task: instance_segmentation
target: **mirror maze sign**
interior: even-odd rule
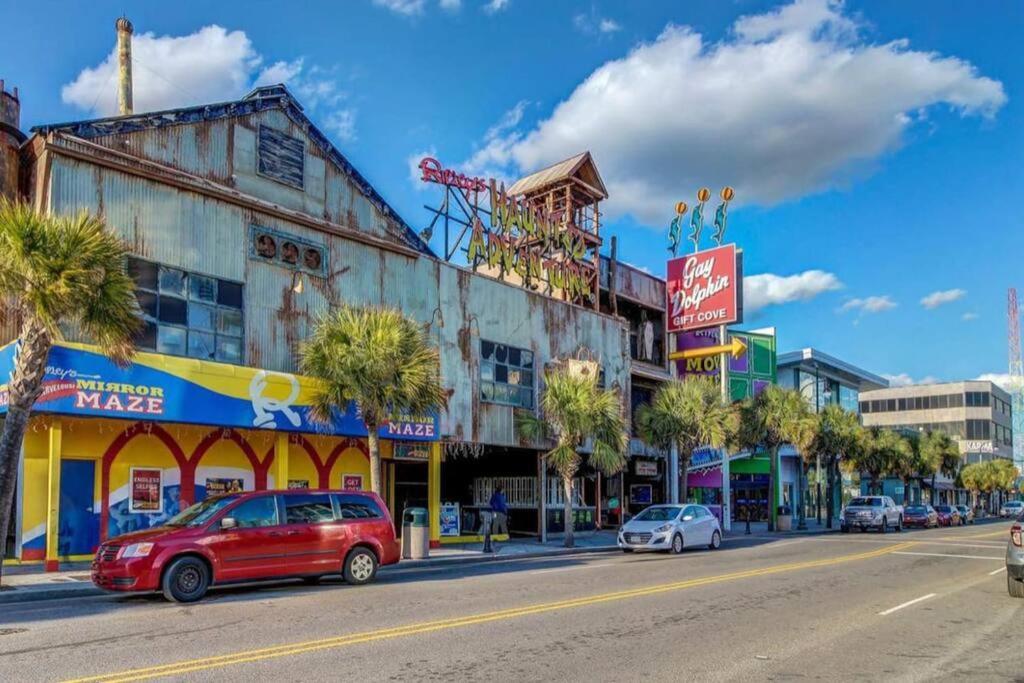
[[[446,244],[446,258],[450,259],[468,231],[469,239],[464,251],[471,267],[504,280],[508,279],[535,290],[546,284],[545,294],[563,297],[575,303],[592,301],[597,293],[597,252],[601,242],[569,222],[569,212],[553,207],[551,194],[547,203],[540,203],[509,195],[494,179],[471,178],[442,168],[436,160],[427,158],[418,165],[423,172],[421,180],[446,186],[446,198],[441,209],[429,209],[435,213],[434,224],[440,218],[454,222],[463,227],[450,254]],[[488,191],[489,208],[479,206],[478,193]],[[487,214],[485,223],[480,214]],[[449,201],[456,192],[455,202]]]

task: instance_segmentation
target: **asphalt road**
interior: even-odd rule
[[[1007,522],[954,529],[773,539],[738,537],[718,551],[694,550],[680,556],[597,554],[441,569],[385,572],[373,586],[351,587],[332,581],[318,587],[291,585],[221,591],[195,606],[175,606],[153,597],[108,597],[0,606],[0,681],[87,680],[361,680],[530,681],[737,680],[807,678],[834,680],[1024,680],[1024,602],[1007,596],[1003,563]]]

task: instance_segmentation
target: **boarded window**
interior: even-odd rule
[[[258,162],[258,172],[262,175],[300,189],[303,188],[304,154],[304,142],[300,139],[292,137],[266,126],[259,126]]]

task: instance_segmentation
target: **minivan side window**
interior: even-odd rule
[[[288,494],[282,496],[287,524],[315,524],[331,522],[335,521],[334,511],[329,495],[325,494]]]
[[[352,494],[339,494],[335,496],[337,502],[341,519],[346,520],[383,518],[383,514],[375,500],[367,496],[356,495]]]
[[[278,524],[278,510],[275,498],[268,495],[250,499],[240,504],[228,512],[227,516],[235,519],[237,528],[253,528],[274,526]]]

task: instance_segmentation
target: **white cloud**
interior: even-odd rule
[[[770,273],[748,276],[743,279],[743,301],[745,311],[752,312],[770,305],[782,304],[795,301],[807,301],[825,292],[843,288],[842,282],[832,273],[819,270],[809,270],[795,275],[783,276]]]
[[[967,294],[966,290],[960,289],[934,291],[920,300],[921,305],[927,309],[933,309],[939,306],[956,301],[962,298]]]
[[[428,189],[429,185],[421,180],[422,176],[422,171],[419,167],[420,162],[426,157],[437,158],[437,149],[432,147],[427,150],[411,154],[407,158],[407,164],[411,185],[418,191],[423,191]]]
[[[422,14],[425,6],[426,0],[373,0],[373,4],[387,9],[395,13],[406,16],[412,16]]]
[[[897,375],[883,373],[882,377],[889,381],[890,386],[894,387],[898,387],[925,384],[933,384],[941,381],[935,377],[929,375],[916,380],[906,373],[895,374]]]
[[[331,73],[317,66],[308,67],[302,58],[277,61],[267,65],[245,32],[211,25],[184,36],[158,36],[150,32],[135,35],[133,39],[133,89],[134,111],[140,113],[240,98],[253,87],[281,83],[288,86],[307,110],[318,118],[342,140],[354,139],[355,109],[341,106],[349,94],[340,89]],[[116,82],[116,49],[112,51],[99,65],[83,69],[74,80],[62,87],[62,100],[97,116],[112,116],[118,113]]]
[[[676,202],[702,186],[735,186],[737,201],[770,204],[843,184],[901,145],[906,131],[931,107],[946,106],[963,115],[993,116],[1007,100],[1001,83],[980,75],[974,66],[961,59],[910,48],[906,39],[879,44],[867,43],[840,4],[826,0],[799,0],[777,11],[738,19],[728,37],[718,42],[708,42],[692,28],[669,24],[655,40],[637,45],[628,55],[597,67],[547,118],[528,131],[509,133],[506,146],[496,145],[494,163],[511,163],[510,174],[522,175],[588,149],[592,151],[612,196],[605,207],[611,217],[628,213],[651,225],[662,225]]]
[[[333,131],[339,140],[348,141],[356,140],[355,127],[356,112],[352,109],[337,109],[326,116],[323,122],[325,128],[329,131]]]
[[[483,10],[489,14],[493,14],[506,10],[510,3],[510,0],[490,0],[484,5]]]
[[[455,12],[461,9],[461,0],[440,0],[439,4],[441,8],[447,11]]]
[[[840,312],[846,312],[852,310],[857,310],[862,314],[877,313],[892,309],[898,305],[887,295],[881,296],[871,296],[863,298],[854,298],[847,301],[839,308]]]
[[[974,312],[966,312],[960,317],[963,321],[967,322],[975,320],[979,318],[978,314]]]
[[[576,29],[582,33],[590,35],[598,33],[608,34],[620,31],[622,27],[618,22],[613,19],[599,16],[595,7],[592,6],[589,12],[576,14],[573,18],[573,24]]]
[[[620,31],[622,28],[618,22],[612,19],[604,18],[598,23],[598,30],[603,33],[610,33]]]
[[[1007,373],[984,373],[975,378],[976,380],[985,381],[990,381],[1007,391],[1011,390],[1012,385],[1010,375]]]

